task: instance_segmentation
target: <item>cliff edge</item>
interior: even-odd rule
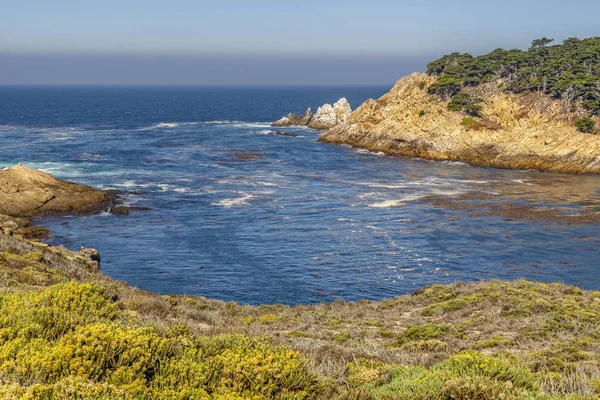
[[[503,80],[498,80],[473,87],[466,87],[462,90],[475,98],[482,99],[481,108],[476,118],[465,113],[447,110],[449,102],[434,94],[428,93],[428,88],[437,81],[435,77],[422,73],[414,73],[399,80],[389,92],[377,100],[369,99],[351,114],[345,123],[338,124],[320,137],[319,142],[344,144],[392,155],[427,159],[460,161],[476,166],[513,169],[531,169],[571,173],[600,174],[600,136],[579,132],[572,123],[578,111],[566,113],[560,99],[553,99],[542,93],[513,94],[503,90]]]

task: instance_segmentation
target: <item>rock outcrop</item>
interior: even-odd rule
[[[323,130],[332,128],[340,124],[345,123],[352,112],[351,107],[346,98],[342,98],[333,105],[326,104],[318,108],[317,112],[314,115],[309,107],[303,116],[291,113],[272,124],[273,127],[300,126],[307,126],[313,129]]]
[[[560,100],[552,99],[542,94],[510,94],[503,90],[503,82],[498,81],[463,90],[475,97],[483,99],[481,116],[471,117],[463,113],[447,110],[448,102],[428,93],[427,89],[435,81],[434,77],[420,73],[415,73],[399,80],[391,90],[378,100],[369,99],[350,115],[345,122],[334,127],[320,137],[319,141],[329,143],[344,144],[392,155],[438,160],[449,160],[460,161],[478,166],[515,169],[531,169],[571,173],[583,173],[600,174],[600,136],[578,132],[573,125],[573,115],[566,114]]]
[[[346,98],[342,98],[332,106],[330,104],[326,104],[319,108],[308,124],[308,126],[314,129],[330,129],[340,124],[346,123],[352,112],[352,110]]]
[[[94,189],[88,186],[81,185],[57,179],[50,174],[37,170],[26,168],[19,164],[19,166],[0,170],[0,214],[5,214],[10,216],[29,217],[51,214],[84,214],[97,212],[107,207],[112,200],[106,192]]]
[[[308,108],[305,113],[301,116],[296,114],[291,113],[277,121],[272,124],[273,127],[299,126],[306,126],[309,122],[313,116],[311,109],[312,108]]]

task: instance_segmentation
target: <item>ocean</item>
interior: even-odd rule
[[[49,228],[54,236],[48,242],[76,249],[82,246],[95,248],[101,253],[103,273],[148,291],[193,295],[251,304],[277,303],[304,304],[344,300],[391,298],[431,284],[496,279],[523,279],[574,284],[586,289],[600,290],[600,224],[575,222],[579,214],[600,212],[600,177],[475,168],[464,164],[389,157],[347,147],[316,143],[320,132],[302,128],[271,128],[269,123],[290,112],[300,113],[345,96],[354,108],[369,97],[380,97],[388,87],[0,87],[0,168],[18,164],[41,169],[59,177],[105,189],[120,189],[126,205],[150,208],[119,217],[106,212],[89,216],[46,217],[35,222]],[[296,137],[274,135],[276,130],[294,133]],[[559,213],[561,218],[531,217]]]

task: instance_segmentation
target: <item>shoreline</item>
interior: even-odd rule
[[[135,288],[125,282],[112,280],[103,274],[100,267],[100,254],[89,248],[77,252],[22,237],[20,229],[28,225],[23,218],[1,217],[0,225],[0,308],[10,303],[35,296],[83,299],[79,307],[89,307],[95,315],[98,302],[116,310],[117,320],[101,316],[101,331],[87,334],[102,340],[113,329],[142,343],[150,331],[156,339],[177,341],[182,348],[198,345],[202,352],[216,352],[222,363],[237,365],[248,357],[258,357],[256,362],[271,371],[252,388],[243,389],[245,394],[263,395],[269,391],[301,391],[297,398],[372,399],[371,391],[395,390],[393,385],[406,384],[400,370],[429,377],[430,371],[444,370],[446,363],[464,363],[471,359],[481,363],[500,364],[506,371],[515,369],[529,378],[525,386],[511,378],[497,390],[509,393],[552,393],[559,383],[564,393],[581,395],[580,399],[591,399],[600,388],[600,333],[595,332],[600,316],[600,291],[585,291],[573,286],[556,283],[539,283],[522,280],[508,281],[496,280],[423,287],[410,294],[379,301],[362,300],[347,302],[341,299],[329,303],[289,306],[279,304],[247,305],[179,294],[161,295]],[[75,386],[77,395],[93,389],[147,398],[162,398],[165,387],[156,388],[153,379],[133,388],[82,375],[86,386]],[[225,375],[216,369],[220,390],[233,390],[226,382],[244,378],[241,371]],[[46,378],[42,382],[48,390],[65,398],[64,381]],[[79,321],[77,308],[63,310],[58,303],[50,306],[51,315],[67,315],[67,320]],[[485,371],[474,370],[474,377],[488,387],[499,383]],[[11,395],[39,390],[40,384],[8,386]],[[270,373],[288,376],[290,365],[295,365],[290,380],[278,381],[277,387],[269,386]],[[8,308],[16,320],[28,321],[28,307]],[[199,378],[184,382],[202,391],[214,389]],[[454,368],[444,373],[443,381],[466,378]],[[62,343],[51,340],[35,351],[50,352]],[[575,368],[581,369],[581,383],[573,386],[571,372]],[[556,360],[574,352],[578,357],[557,367]],[[98,329],[94,318],[75,329]],[[11,379],[10,373],[0,380],[0,395],[7,378]],[[19,357],[12,361],[19,368],[26,368]],[[191,365],[204,365],[202,359],[194,358]],[[280,357],[290,361],[283,364],[273,362]],[[79,376],[79,372],[68,372],[67,378]],[[31,374],[39,374],[34,366],[29,366]],[[435,387],[422,389],[437,394]],[[87,347],[81,347],[78,354],[85,354]],[[89,295],[96,303],[86,304]],[[218,398],[198,395],[190,398]],[[175,360],[187,356],[177,353]],[[31,357],[31,349],[22,356]],[[252,349],[261,348],[259,355]]]

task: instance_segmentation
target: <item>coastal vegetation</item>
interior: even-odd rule
[[[585,39],[571,38],[564,40],[561,44],[551,45],[552,39],[545,38],[534,40],[527,51],[516,49],[509,50],[497,49],[487,54],[475,57],[470,54],[452,53],[444,56],[428,64],[427,73],[438,78],[436,82],[429,86],[429,92],[440,95],[445,100],[452,99],[451,103],[464,104],[462,88],[476,86],[498,80],[503,80],[505,91],[517,94],[522,93],[532,93],[544,94],[561,101],[565,112],[569,117],[576,111],[579,104],[590,115],[600,115],[600,36]],[[591,132],[594,125],[588,123],[581,132]],[[449,110],[462,111],[462,107],[457,106],[452,109],[449,105]]]
[[[521,281],[509,282],[499,281],[429,286],[405,296],[382,301],[336,302],[328,304],[291,307],[280,305],[251,306],[181,295],[162,296],[132,288],[124,283],[108,279],[77,254],[14,235],[0,235],[0,398],[63,399],[75,398],[150,399],[488,399],[595,399],[600,393],[600,292],[584,291],[572,286]]]

